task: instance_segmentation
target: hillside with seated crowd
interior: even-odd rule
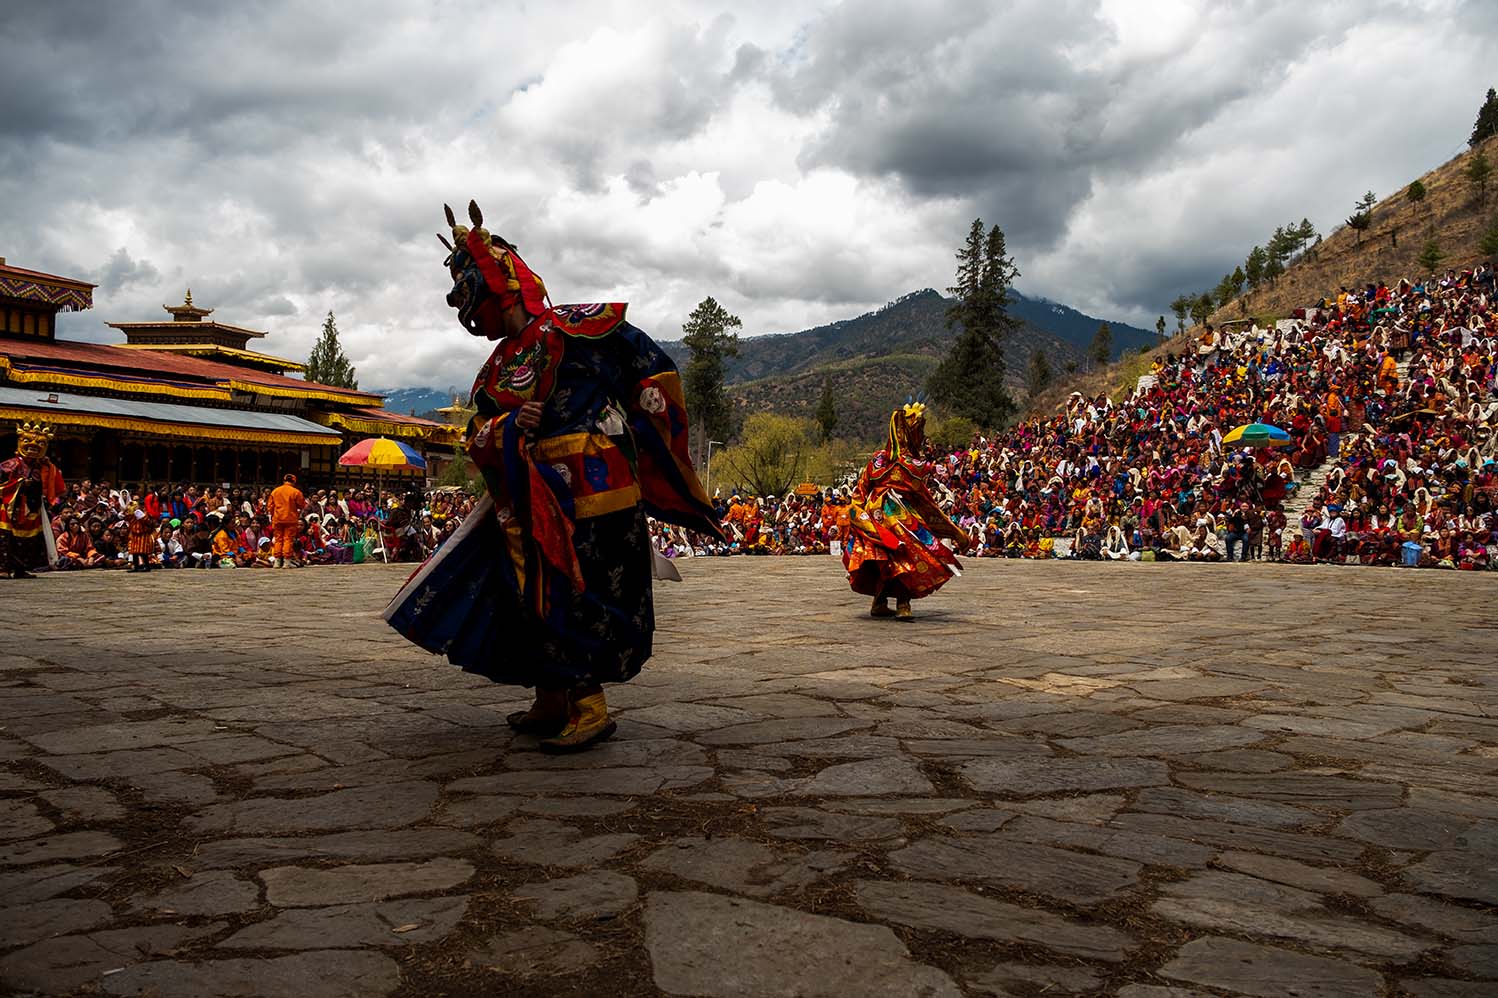
[[[1459,272],[1341,289],[1271,325],[1207,326],[1174,340],[1126,400],[1074,393],[1055,414],[1022,421],[1003,434],[974,437],[968,446],[929,456],[934,463],[932,492],[969,537],[969,556],[1162,561],[1277,560],[1291,562],[1488,569],[1498,551],[1498,396],[1495,391],[1498,314],[1494,267],[1490,261]],[[720,497],[717,501],[731,541],[713,542],[654,524],[657,547],[668,556],[825,553],[838,549],[849,484],[813,495]],[[1222,441],[1235,426],[1268,423],[1289,433],[1288,446],[1240,450]]]

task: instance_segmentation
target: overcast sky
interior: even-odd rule
[[[1307,216],[1326,232],[1367,188],[1384,196],[1462,150],[1486,88],[1498,83],[1498,4],[1475,0],[1246,3],[1109,0],[688,3],[663,0],[567,3],[488,0],[189,3],[7,0],[0,35],[0,249],[12,264],[97,281],[94,311],[64,318],[64,336],[113,342],[104,322],[160,319],[186,288],[220,320],[270,331],[263,350],[304,360],[330,308],[364,387],[468,384],[487,347],[461,332],[444,300],[441,204],[478,199],[492,228],[516,243],[559,301],[629,300],[634,322],[659,339],[674,339],[692,306],[709,294],[744,319],[744,334],[787,331],[858,314],[914,289],[952,284],[953,254],[974,215],[1005,229],[1024,292],[1147,326],[1177,293],[1208,287],[1278,224]]]

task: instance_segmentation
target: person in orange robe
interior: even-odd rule
[[[873,597],[871,617],[912,620],[911,600],[932,594],[960,571],[960,563],[941,539],[951,540],[961,550],[968,546],[968,537],[939,508],[925,485],[935,466],[919,457],[924,443],[924,405],[914,402],[892,412],[886,448],[873,455],[855,487],[849,509],[849,530],[843,558],[852,590]],[[887,603],[892,595],[897,603],[893,612]]]
[[[273,537],[272,550],[272,566],[276,568],[292,567],[295,538],[301,522],[302,513],[307,504],[303,493],[297,488],[295,475],[287,474],[284,478],[283,483],[271,492],[268,504]]]

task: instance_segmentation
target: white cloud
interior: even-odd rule
[[[791,330],[848,316],[920,287],[950,284],[954,250],[974,214],[1005,227],[1026,290],[1102,315],[1148,323],[1176,293],[1207,287],[1277,224],[1306,216],[1327,230],[1368,186],[1384,195],[1459,150],[1487,86],[1498,20],[1489,5],[1448,1],[1315,4],[1026,0],[997,6],[944,0],[757,4],[600,0],[542,5],[465,0],[420,6],[371,0],[359,18],[286,0],[249,9],[25,0],[8,6],[0,68],[0,252],[19,265],[100,279],[95,312],[64,318],[66,334],[113,341],[103,322],[155,318],[189,286],[218,319],[270,330],[264,349],[303,358],[331,308],[364,385],[466,384],[489,346],[460,332],[443,300],[448,284],[435,238],[443,203],[479,199],[492,226],[517,243],[560,300],[623,299],[646,331],[672,339],[695,302],[710,294],[745,320],[745,334]]]

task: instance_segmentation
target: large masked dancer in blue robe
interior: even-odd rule
[[[500,342],[477,376],[471,401],[478,410],[465,435],[468,456],[482,472],[488,493],[459,530],[410,580],[385,612],[389,623],[413,642],[495,682],[536,689],[534,705],[507,718],[517,731],[538,736],[545,752],[584,750],[615,733],[601,684],[630,680],[650,655],[653,629],[652,556],[645,515],[709,534],[719,535],[717,520],[687,455],[687,419],[679,376],[671,359],[644,333],[625,321],[624,303],[550,306],[543,283],[506,240],[485,230],[477,205],[469,204],[472,226],[459,225],[448,208],[452,237],[446,262],[455,284],[447,299],[468,332]]]

